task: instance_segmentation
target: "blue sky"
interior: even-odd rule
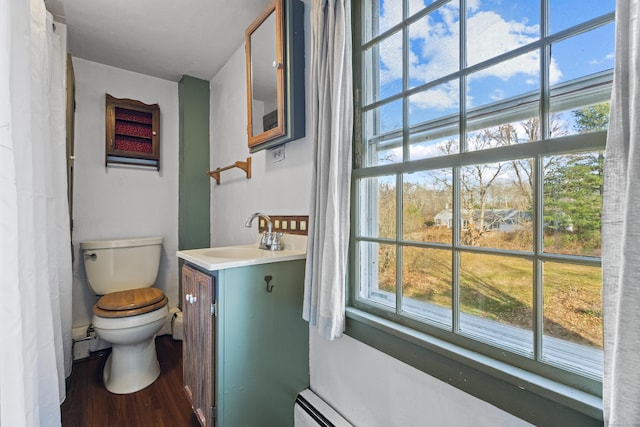
[[[467,63],[471,65],[538,40],[541,34],[539,0],[467,0]],[[459,1],[454,0],[409,26],[410,46],[409,87],[414,87],[444,76],[459,69]],[[553,44],[549,74],[551,86],[613,68],[613,23],[604,27]],[[467,83],[467,109],[540,89],[539,52],[534,51],[499,65],[481,70],[469,76]],[[550,28],[552,34],[570,27],[580,22],[600,16],[614,10],[615,0],[549,0]],[[411,119],[413,123],[449,114],[459,109],[459,90],[457,81],[451,81],[428,91],[410,97]],[[382,99],[402,91],[402,36],[398,33],[380,43],[380,75],[379,98],[369,100]],[[380,32],[400,23],[402,16],[402,1],[380,0]],[[401,126],[402,121],[398,109],[387,108],[390,115],[382,125],[387,131]],[[434,1],[428,0],[409,0],[410,15],[417,12]]]

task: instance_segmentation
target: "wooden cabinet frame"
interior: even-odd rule
[[[184,327],[183,348],[183,372],[184,390],[202,427],[209,427],[214,425],[213,415],[215,403],[212,389],[214,382],[213,358],[214,342],[213,338],[214,328],[213,305],[215,301],[215,289],[214,278],[183,264],[182,269],[182,296]]]
[[[158,104],[146,104],[142,102],[130,99],[119,99],[106,94],[106,120],[105,167],[112,163],[153,167],[159,170],[160,152],[160,109]]]
[[[273,0],[256,20],[246,29],[245,37],[247,93],[248,147],[252,153],[265,149],[272,148],[305,136],[305,110],[304,37],[304,4],[299,0]],[[264,70],[254,66],[252,54],[252,36],[273,13],[275,17],[275,33],[273,37],[275,56],[273,63],[277,84],[276,111],[264,112],[262,120],[270,123],[276,116],[275,127],[268,126],[266,131],[260,126],[254,129],[254,93],[259,91],[254,90],[254,84],[264,74]]]

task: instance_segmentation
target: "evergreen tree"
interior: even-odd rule
[[[601,151],[588,153],[570,154],[553,159],[553,166],[546,172],[544,189],[545,201],[544,219],[547,229],[557,232],[570,232],[576,237],[572,240],[564,241],[564,245],[572,241],[587,252],[600,251],[600,236],[602,201],[604,178],[604,155]],[[607,129],[609,118],[609,103],[604,103],[578,109],[572,112],[575,121],[574,128],[580,133],[584,133]],[[569,248],[561,248],[562,253]]]

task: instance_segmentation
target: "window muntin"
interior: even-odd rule
[[[402,70],[394,72],[401,91],[390,96],[363,94],[359,108],[363,116],[358,165],[354,172],[359,207],[356,215],[354,297],[351,304],[426,331],[444,330],[451,341],[467,345],[472,337],[474,349],[500,356],[492,347],[508,350],[536,363],[525,363],[526,368],[549,375],[556,368],[563,381],[578,385],[582,376],[600,381],[602,370],[601,316],[593,307],[593,298],[600,299],[598,279],[583,287],[557,282],[563,271],[589,271],[594,278],[600,270],[599,237],[593,235],[575,251],[575,228],[558,226],[548,218],[579,210],[583,201],[551,200],[556,181],[586,167],[579,162],[601,158],[605,140],[612,77],[613,27],[612,6],[587,14],[589,22],[565,20],[566,9],[581,9],[582,1],[532,2],[507,10],[499,1],[425,1],[423,10],[416,10],[417,2],[405,2],[407,9],[401,12],[403,2],[387,1],[383,5],[406,17],[393,25],[394,34],[401,34],[402,44],[393,56],[401,59]],[[485,14],[499,24],[508,43],[479,52],[483,44],[468,41],[473,33],[469,23]],[[555,330],[570,330],[576,317],[560,307],[558,296],[571,291],[590,303],[578,307],[587,329],[559,336]],[[367,218],[372,229],[385,211],[384,227],[395,227],[382,238],[362,231],[360,220]],[[383,107],[393,114],[393,126],[375,127]],[[379,184],[369,184],[381,176],[395,195],[383,193]],[[386,33],[374,41],[364,36],[363,52],[387,37]],[[440,33],[443,51],[457,37],[459,48],[437,53]],[[370,60],[362,56],[362,76],[370,72]],[[437,31],[419,26],[427,23],[445,26]],[[594,230],[600,221],[592,214],[587,220]],[[585,43],[593,43],[593,49],[570,50]],[[466,21],[460,23],[459,8],[466,10]],[[586,343],[578,334],[596,336]],[[451,61],[452,50],[459,58]],[[554,9],[559,16],[548,16]]]

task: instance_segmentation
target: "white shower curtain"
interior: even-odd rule
[[[605,187],[603,204],[603,274],[604,350],[604,364],[603,401],[605,426],[640,426],[640,140],[640,11],[640,0],[616,0],[616,46],[614,80],[605,162]]]
[[[71,371],[71,285],[72,279],[68,206],[66,188],[65,134],[64,49],[42,0],[1,0],[0,5],[0,326],[3,332],[2,348],[0,352],[0,425],[10,427],[60,425],[60,404],[65,398],[65,378]]]
[[[315,146],[315,157],[311,199],[311,210],[303,311],[303,318],[318,329],[320,335],[329,339],[340,337],[344,331],[345,295],[345,282],[350,224],[350,188],[352,161],[352,139],[353,113],[350,0],[313,0],[311,8],[311,69],[310,73],[311,133]]]

